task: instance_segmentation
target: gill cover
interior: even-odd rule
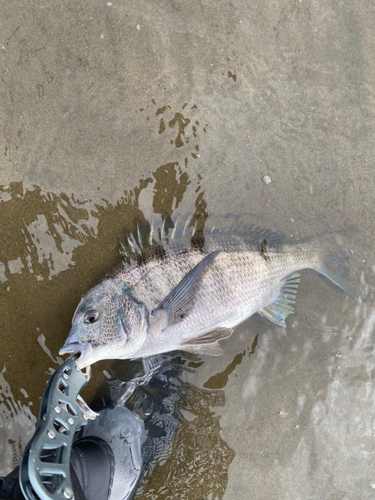
[[[76,364],[81,368],[102,359],[120,358],[125,359],[132,357],[144,343],[146,337],[148,320],[148,311],[146,306],[135,297],[134,291],[128,283],[118,279],[105,279],[89,291],[81,300],[73,317],[71,330],[64,345],[60,350],[60,354],[79,352],[80,356]]]

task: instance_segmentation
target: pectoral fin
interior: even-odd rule
[[[217,328],[215,331],[209,332],[195,338],[189,339],[182,343],[180,349],[190,352],[215,356],[218,356],[222,354],[222,351],[219,345],[218,340],[225,339],[232,335],[234,329],[224,328]]]
[[[193,309],[197,296],[199,285],[207,270],[215,258],[220,253],[218,250],[207,255],[200,263],[187,273],[185,277],[181,281],[162,301],[155,310],[150,313],[154,316],[164,309],[168,314],[168,326],[171,326],[183,320]]]
[[[283,280],[279,295],[276,301],[257,312],[277,325],[282,327],[286,327],[285,320],[288,315],[294,313],[294,307],[297,291],[300,281],[300,277],[299,273],[295,273]]]

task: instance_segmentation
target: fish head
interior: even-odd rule
[[[149,314],[146,305],[135,297],[134,291],[128,283],[117,279],[106,279],[94,287],[82,298],[74,314],[71,329],[64,345],[60,350],[58,354],[75,353],[81,354],[75,363],[81,369],[103,359],[128,359],[136,357],[136,353],[146,340]]]

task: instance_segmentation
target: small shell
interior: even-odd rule
[[[267,175],[265,175],[262,180],[264,180],[262,181],[266,184],[270,184],[271,182],[271,178]]]

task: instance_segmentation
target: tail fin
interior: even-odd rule
[[[335,233],[324,237],[320,241],[321,244],[319,253],[321,256],[319,265],[315,270],[325,276],[347,293],[352,295],[352,290],[350,284],[350,277],[349,260],[346,252],[342,244],[342,239],[340,234]]]

